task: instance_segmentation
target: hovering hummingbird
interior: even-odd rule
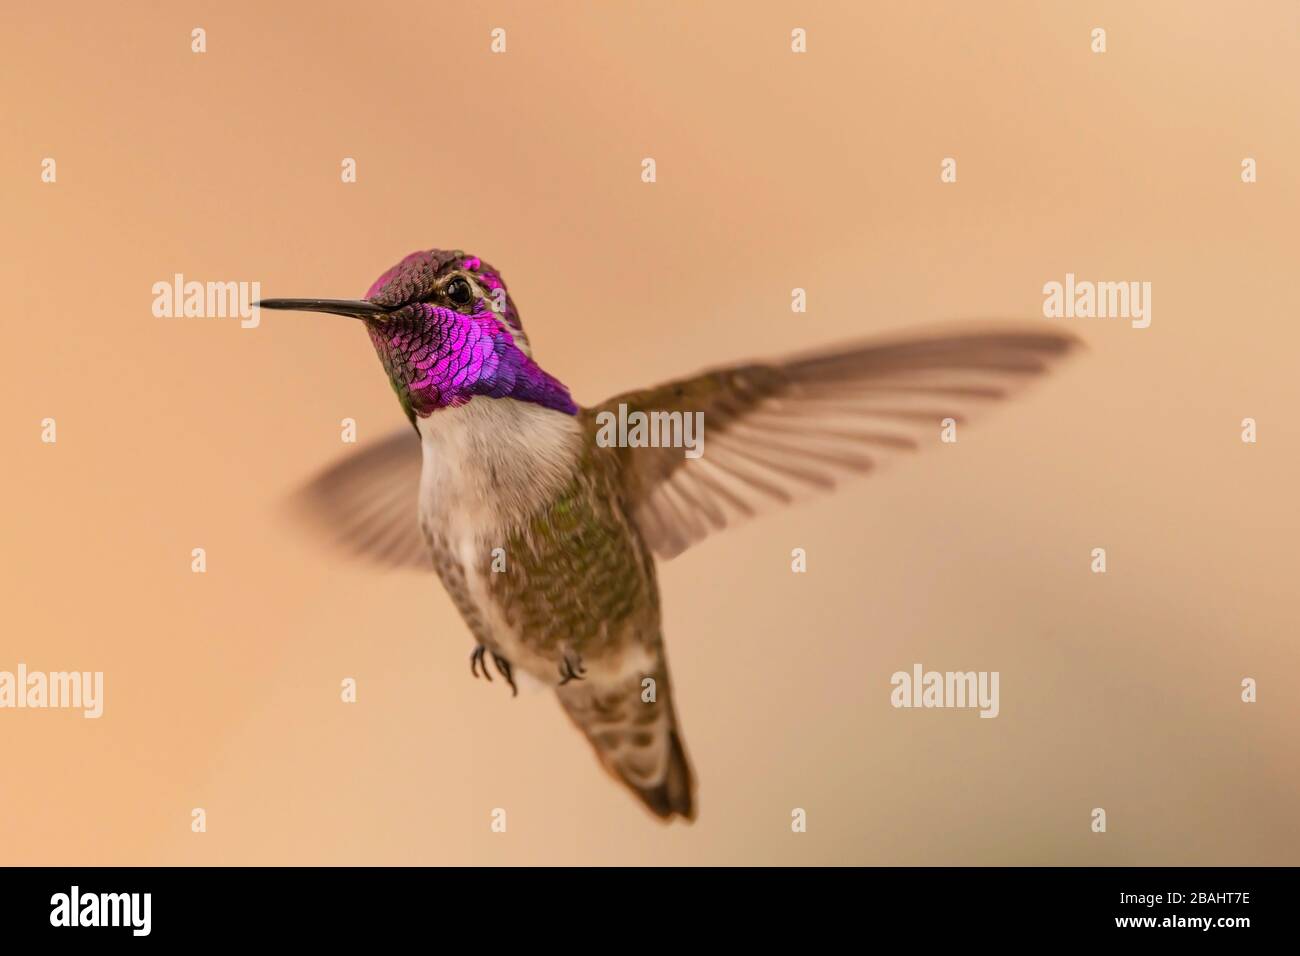
[[[695,818],[694,781],[674,706],[663,640],[655,559],[667,559],[766,504],[788,503],[801,491],[829,489],[845,474],[869,471],[881,460],[968,420],[970,410],[1009,393],[1073,348],[1070,335],[1026,327],[912,335],[771,362],[734,365],[618,396],[592,409],[576,405],[567,387],[539,365],[501,274],[481,258],[458,251],[429,250],[409,255],[375,281],[363,300],[268,299],[261,308],[324,312],[361,319],[417,438],[403,430],[325,471],[305,487],[301,499],[321,530],[353,553],[386,565],[434,568],[476,641],[469,669],[491,680],[488,659],[513,691],[517,669],[554,688],[563,708],[591,743],[602,765],[660,818]],[[614,413],[704,414],[705,454],[694,459],[668,444],[602,441],[600,422]]]

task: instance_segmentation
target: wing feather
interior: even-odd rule
[[[314,534],[344,552],[381,567],[432,570],[428,548],[418,527],[418,491],[422,458],[418,437],[407,427],[369,446],[359,447],[347,457],[323,470],[295,493],[291,499],[292,511]]]
[[[654,553],[668,559],[712,533],[759,512],[766,505],[790,503],[805,491],[828,491],[847,475],[870,472],[891,457],[936,441],[945,418],[964,425],[987,404],[1011,397],[1030,380],[1044,373],[1079,344],[1071,335],[1022,327],[916,335],[767,363],[750,363],[708,371],[653,388],[619,395],[586,413],[592,420],[625,404],[627,412],[704,413],[703,457],[687,460],[681,448],[651,447],[619,449],[625,501]]]

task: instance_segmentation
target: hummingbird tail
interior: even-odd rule
[[[679,816],[690,822],[695,816],[693,775],[684,747],[662,668],[650,690],[640,678],[611,685],[575,680],[556,689],[567,714],[589,739],[603,767],[634,793],[653,814],[666,821]]]
[[[679,815],[689,822],[694,820],[695,812],[693,797],[693,777],[679,733],[675,726],[669,732],[668,763],[663,782],[651,788],[639,788],[631,780],[626,781],[643,801],[649,809],[662,819],[669,820],[675,815]]]

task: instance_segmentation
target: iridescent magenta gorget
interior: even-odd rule
[[[365,298],[390,310],[381,318],[367,318],[366,327],[392,384],[409,415],[423,417],[443,408],[461,406],[476,396],[508,398],[534,403],[571,415],[579,411],[565,386],[538,366],[519,346],[527,343],[517,311],[498,272],[478,258],[458,251],[431,250],[411,254],[373,283]],[[449,282],[458,276],[470,280],[471,298],[459,306],[445,297]]]

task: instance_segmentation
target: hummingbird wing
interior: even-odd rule
[[[433,569],[428,548],[420,531],[418,521],[418,495],[422,458],[419,438],[406,427],[373,444],[361,448],[317,474],[291,497],[292,511],[320,537],[365,560],[389,568]]]
[[[615,417],[635,412],[703,413],[703,456],[690,459],[680,447],[619,447],[626,502],[649,547],[661,558],[671,558],[710,534],[769,505],[788,503],[804,492],[832,489],[844,475],[869,472],[887,458],[940,440],[942,430],[965,424],[981,407],[1009,396],[1079,344],[1069,334],[1025,327],[924,334],[883,340],[769,363],[755,363],[719,368],[653,388],[619,395],[586,412],[598,423],[603,412]]]
[[[667,821],[675,815],[694,820],[694,781],[671,699],[662,653],[651,682],[639,674],[624,680],[601,682],[593,675],[555,688],[563,708],[592,745],[602,766],[616,779],[628,787],[654,814]]]

